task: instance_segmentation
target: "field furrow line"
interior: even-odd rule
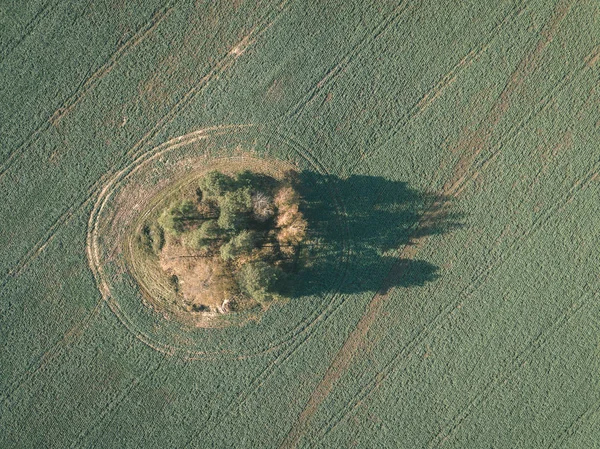
[[[105,60],[101,67],[85,80],[78,91],[65,101],[54,113],[49,120],[52,125],[57,126],[62,119],[71,111],[92,88],[99,83],[101,79],[112,71],[122,57],[149,37],[156,29],[171,13],[176,1],[171,1],[166,5],[154,12],[151,18],[133,35],[129,38],[111,55]]]
[[[320,431],[320,438],[324,438],[354,412],[362,403],[368,397],[388,379],[397,372],[400,368],[397,364],[399,360],[411,360],[416,354],[417,349],[425,342],[426,338],[434,334],[444,323],[429,323],[422,328],[399,353],[386,363],[384,367],[361,391],[345,404],[341,411],[328,422]],[[482,393],[469,403],[468,414],[461,414],[460,424],[464,421],[472,411],[473,405],[482,403],[493,392],[492,387],[500,386],[505,380],[510,378],[517,370],[524,365],[533,353],[543,347],[548,338],[555,333],[578,313],[590,305],[590,302],[582,302],[565,309],[553,323],[548,328],[541,331],[515,358],[510,360],[510,364],[514,371],[504,372],[499,372],[488,384]],[[449,317],[453,311],[463,301],[459,301],[453,308],[446,308],[444,315]],[[435,438],[440,441],[448,439],[448,435],[442,432]],[[464,300],[468,299],[470,295],[463,290],[460,295]],[[454,432],[458,426],[451,426]],[[585,292],[582,291],[583,297]]]
[[[518,239],[514,240],[508,249],[501,250],[498,248],[492,256],[491,259],[495,261],[494,265],[501,266],[504,260],[511,255],[518,243],[530,235],[535,233],[539,228],[544,226],[553,215],[560,212],[564,206],[570,202],[576,193],[588,183],[600,167],[600,160],[598,160],[583,177],[578,178],[560,201],[554,203],[541,214],[534,219],[530,226],[526,227]],[[505,142],[500,142],[490,156],[480,162],[472,176],[468,179],[463,180],[466,182],[473,179],[491,163],[498,155]],[[518,130],[509,141],[514,141],[525,127],[531,122],[534,116],[529,116],[526,121],[512,128]],[[491,271],[492,266],[484,266],[476,272],[475,279]],[[464,190],[465,184],[459,186],[454,194],[459,195]],[[548,103],[540,105],[539,111],[544,109]],[[521,249],[517,245],[516,250]]]
[[[556,5],[552,16],[541,32],[541,36],[533,50],[525,55],[507,81],[498,99],[484,119],[480,122],[477,130],[474,135],[465,135],[457,145],[458,149],[465,146],[474,152],[461,163],[462,167],[457,167],[467,176],[471,164],[473,164],[485,146],[485,142],[489,140],[493,131],[508,109],[518,87],[523,84],[527,76],[536,69],[546,48],[552,41],[560,23],[564,20],[572,5],[572,0],[559,0]],[[526,7],[518,4],[511,11],[491,32],[486,43],[481,46],[472,59],[477,59],[484,51],[488,49],[494,39],[502,28],[522,14]],[[395,127],[392,133],[392,137],[410,121],[403,117]],[[453,182],[457,185],[462,185],[463,179],[458,175]],[[451,190],[455,187],[447,185],[443,186],[445,191]],[[385,143],[389,142],[392,138],[387,138]],[[440,95],[432,95],[436,98]],[[359,160],[356,165],[363,161]]]
[[[405,126],[407,122],[421,114],[428,107],[454,82],[462,69],[476,61],[487,49],[500,30],[521,14],[526,6],[519,2],[511,10],[489,33],[485,41],[479,48],[470,50],[451,70],[440,78],[439,82],[423,95],[415,105],[402,117],[397,122],[392,133],[381,146],[385,145],[400,130],[396,128]],[[395,9],[390,18],[379,23],[353,47],[349,50],[339,63],[328,71],[324,78],[307,93],[304,98],[285,114],[291,119],[299,117],[307,106],[314,101],[323,88],[330,88],[337,78],[354,60],[364,50],[364,46],[370,41],[374,41],[389,28],[397,23],[414,5],[403,2]]]
[[[348,261],[351,256],[349,248],[345,245],[338,266],[343,265],[344,269],[339,278],[339,282],[336,288],[328,294],[326,301],[328,305],[325,310],[308,319],[307,323],[288,334],[268,351],[283,348],[282,352],[256,376],[251,380],[245,389],[228,403],[221,417],[210,427],[206,426],[195,438],[212,432],[224,418],[229,416],[241,408],[246,401],[255,394],[274,373],[277,368],[285,364],[295,353],[301,347],[308,342],[315,330],[334,314],[343,303],[343,299],[338,300],[342,295],[339,290],[346,280],[348,269]],[[316,159],[312,155],[309,150],[305,148],[298,142],[290,136],[279,134],[279,138],[283,140],[289,145],[320,173],[324,174],[328,173],[324,166]],[[345,206],[334,198],[335,202],[339,205],[341,211],[345,215]],[[212,422],[214,414],[212,410],[207,422]],[[344,221],[347,235],[349,233],[348,224]],[[293,341],[288,347],[284,347],[289,341]],[[294,338],[301,335],[303,338],[294,340]],[[187,443],[191,443],[192,439]]]
[[[461,195],[468,183],[476,178],[489,166],[491,162],[497,158],[503,148],[510,143],[514,142],[532,121],[536,117],[547,108],[552,98],[567,84],[565,82],[566,76],[539,103],[534,110],[517,124],[511,127],[507,133],[498,142],[491,150],[489,154],[479,162],[473,161],[473,166],[474,170],[469,174],[463,176],[453,184],[448,187],[447,193],[455,197]],[[490,259],[494,260],[496,265],[505,257],[511,254],[513,245],[507,250],[509,251],[497,249],[495,254]],[[535,230],[538,225],[543,225],[546,221],[541,221],[539,216],[534,221],[531,226],[527,227],[524,233],[521,237],[525,237],[530,233]],[[485,272],[489,272],[492,267],[484,266],[475,272],[475,281]],[[550,209],[546,209],[543,215],[547,219],[553,214],[558,203],[553,203]],[[564,201],[568,201],[569,196],[572,192],[570,189]],[[587,179],[590,175],[586,175],[583,179]],[[516,244],[517,240],[512,244]]]
[[[154,126],[143,135],[141,139],[136,142],[126,155],[135,158],[142,152],[146,144],[156,137],[161,131],[177,117],[179,113],[183,110],[207,87],[209,83],[215,80],[227,70],[232,67],[236,60],[250,48],[262,34],[263,35],[290,6],[291,0],[287,0],[278,5],[276,10],[264,16],[258,24],[223,56],[198,82],[198,83],[185,93],[162,118],[157,121]]]
[[[460,74],[480,58],[490,47],[493,41],[497,38],[499,33],[503,28],[511,23],[522,14],[526,6],[518,2],[500,22],[490,30],[485,39],[479,46],[468,51],[448,72],[441,76],[437,83],[422,95],[416,103],[398,119],[391,129],[384,141],[378,145],[374,152],[369,154],[370,159],[374,156],[393,140],[396,135],[404,128],[415,119],[422,115],[438,98],[442,96],[443,92],[455,82]],[[364,162],[364,158],[360,157],[351,167],[349,172],[353,172],[360,164]]]
[[[388,369],[393,371],[397,368],[393,366],[397,360],[406,356],[410,358],[418,346],[422,344],[427,337],[437,331],[443,323],[440,319],[448,316],[458,307],[471,297],[485,283],[493,269],[497,269],[501,267],[517,252],[521,249],[522,245],[529,237],[534,235],[546,225],[555,213],[559,212],[573,199],[575,195],[593,180],[600,167],[600,158],[588,171],[584,176],[576,180],[573,185],[560,200],[556,202],[542,214],[535,219],[531,226],[527,227],[513,242],[509,247],[502,250],[493,258],[494,263],[486,266],[476,274],[473,281],[463,289],[459,296],[460,300],[446,308],[424,327],[416,336],[421,338],[414,338],[398,353],[386,367],[382,373],[378,374],[378,380],[367,387],[373,389],[377,387],[389,374]],[[525,127],[521,124],[512,128],[510,141],[514,140]],[[359,404],[357,400],[352,406],[348,403],[346,408],[350,407],[353,411]],[[537,111],[541,111],[548,104],[544,102]],[[502,147],[504,141],[500,141],[497,147]],[[361,392],[360,397],[366,396]],[[551,98],[552,94],[546,97]],[[554,94],[557,89],[553,89]],[[465,182],[469,179],[465,178]],[[531,117],[526,122],[530,121]],[[338,422],[333,427],[337,426]]]
[[[309,104],[313,102],[324,88],[330,88],[339,76],[355,59],[364,50],[367,43],[375,40],[386,30],[397,23],[415,4],[404,0],[395,8],[391,14],[385,17],[359,39],[359,41],[349,49],[337,64],[328,70],[324,77],[312,88],[311,88],[299,102],[286,112],[285,116],[289,119],[293,119],[299,117]]]
[[[99,311],[101,305],[104,301],[105,297],[103,296],[90,313],[82,322],[77,325],[61,338],[34,363],[26,370],[26,374],[20,376],[11,386],[8,393],[4,395],[1,401],[4,402],[39,372],[42,366],[50,360],[56,358],[67,345],[73,342],[76,337],[81,335]],[[49,243],[54,237],[59,227],[74,215],[71,209],[60,217],[53,227],[50,235],[41,240],[42,244],[37,244],[34,251],[29,253],[29,257],[21,261],[16,269],[11,270],[13,275],[4,281],[0,286],[0,291],[8,283],[9,279],[13,279],[15,275],[19,274]],[[188,135],[173,139],[167,142],[165,145],[181,145],[202,137],[202,133],[195,132]],[[78,211],[90,202],[93,196],[98,192],[99,188],[90,190],[87,198],[75,208]],[[99,187],[107,176],[106,174],[101,180],[96,183]],[[157,150],[164,150],[166,146],[159,146]],[[101,293],[106,293],[102,288],[102,283],[100,283]],[[96,278],[96,272],[92,268],[92,272]],[[146,154],[145,157],[150,157],[152,154]]]
[[[552,41],[559,25],[566,16],[573,0],[558,0],[552,15],[541,31],[541,36],[532,50],[526,53],[508,79],[496,102],[492,107],[473,135],[468,134],[460,139],[456,149],[464,148],[473,152],[466,156],[467,160],[460,162],[456,176],[443,187],[446,194],[456,196],[462,192],[461,188],[467,179],[472,179],[471,171],[478,158],[492,137],[493,132],[510,107],[517,90],[523,85],[527,77],[538,67],[545,50]]]
[[[575,307],[569,306],[548,328],[541,330],[537,337],[522,350],[516,357],[509,361],[508,365],[508,369],[498,372],[465,408],[457,415],[452,419],[453,423],[440,432],[428,443],[428,447],[439,447],[446,442],[453,436],[472,413],[485,404],[491,395],[505,384],[511,377],[517,373],[520,368],[524,367],[533,355],[538,351],[543,348],[549,338],[555,334],[579,312],[591,303],[587,302],[582,302]]]
[[[497,102],[488,115],[488,120],[479,131],[483,138],[474,145],[474,152],[466,163],[460,163],[455,167],[454,176],[457,181],[446,184],[443,193],[447,196],[456,195],[457,186],[461,186],[468,179],[472,179],[472,167],[483,149],[485,141],[491,139],[491,133],[507,110],[517,87],[523,83],[526,76],[532,72],[537,64],[544,50],[550,42],[560,23],[568,13],[570,3],[565,4],[559,0],[553,15],[542,31],[542,36],[534,50],[523,58],[515,71],[510,77]],[[313,416],[320,405],[328,395],[341,375],[350,365],[353,356],[364,342],[367,331],[376,317],[385,297],[389,294],[380,290],[373,298],[363,317],[333,360],[322,381],[313,392],[307,404],[280,447],[295,447],[306,430]],[[421,239],[409,248],[405,246],[400,253],[401,257],[406,251],[406,259],[412,259],[425,239]],[[393,269],[389,276],[396,277],[402,274],[402,264],[398,263]],[[441,325],[441,317],[445,315],[443,311],[432,320],[440,322],[436,327]],[[456,306],[452,304],[444,310],[451,310]]]
[[[31,364],[29,365],[24,374],[19,375],[19,377],[12,382],[0,399],[0,404],[3,408],[7,408],[10,401],[20,389],[28,383],[32,378],[36,376],[47,363],[61,355],[63,350],[70,344],[74,342],[87,328],[92,321],[98,314],[103,303],[102,297],[96,304],[90,313],[81,322],[77,324],[61,337],[45,352]]]
[[[490,30],[484,41],[476,48],[472,49],[446,73],[440,77],[438,81],[433,87],[423,94],[419,100],[404,114],[396,121],[388,135],[382,143],[378,145],[376,149],[367,156],[372,159],[377,154],[397,136],[399,132],[424,113],[444,92],[449,87],[455,82],[460,74],[475,62],[488,50],[503,28],[512,23],[523,13],[527,6],[521,2],[513,7],[507,15]],[[361,158],[352,166],[351,170],[355,170],[365,159]]]
[[[417,118],[443,94],[444,90],[454,83],[462,71],[466,69],[479,59],[490,47],[493,42],[498,36],[501,30],[515,21],[523,12],[527,6],[520,2],[513,7],[506,16],[493,27],[482,42],[475,48],[473,48],[450,69],[447,73],[440,77],[439,81],[430,89],[424,93],[417,103],[410,109],[406,115],[399,120],[393,128],[391,133],[379,147],[383,147],[396,136],[400,129],[407,125],[410,121]]]
[[[129,396],[136,387],[146,379],[150,378],[161,368],[163,359],[161,359],[156,366],[151,369],[146,370],[142,375],[133,379],[121,393],[112,401],[108,404],[98,416],[97,420],[88,428],[84,429],[77,437],[69,447],[72,448],[78,448],[88,446],[84,442],[95,430],[103,425],[106,420],[110,418],[119,407]]]
[[[458,179],[451,185],[446,188],[451,196],[459,196],[465,188],[468,182],[478,177],[481,171],[485,170],[498,156],[506,144],[514,141],[514,138],[542,112],[549,107],[553,98],[572,81],[575,76],[580,74],[586,69],[583,65],[576,71],[565,74],[561,80],[539,101],[535,108],[528,113],[518,124],[512,124],[507,134],[515,136],[512,139],[505,141],[501,139],[499,144],[492,148],[486,156],[478,160],[473,160],[472,164],[475,171],[471,174],[466,174],[462,177]]]
[[[222,71],[233,63],[237,57],[243,53],[255,40],[259,36],[265,32],[288,6],[290,1],[281,3],[275,14],[268,15],[262,20],[261,24],[256,27],[235,46],[228,53],[218,64],[219,70],[213,69],[203,78],[204,82],[200,84],[200,88],[218,72]],[[103,179],[109,175],[105,175],[90,188],[89,193],[85,200],[77,205],[72,205],[51,227],[48,233],[18,262],[16,267],[9,271],[9,276],[0,285],[0,293],[8,280],[23,269],[33,259],[40,248],[44,247],[53,238],[55,230],[72,216],[74,210],[78,210],[87,204],[92,196],[98,192]],[[127,153],[126,156],[131,156],[135,159],[140,153],[144,145],[160,132],[168,123],[172,121],[181,110],[187,106],[199,91],[198,85],[187,92],[182,99],[145,134]],[[150,20],[151,25],[145,27],[150,29],[163,19],[171,9],[167,8],[161,13],[154,15],[154,22]],[[139,42],[141,37],[149,35],[149,30],[138,34],[138,38],[132,38],[134,42]],[[0,180],[9,167],[3,166],[0,170]],[[40,127],[33,135],[37,139],[42,132]],[[50,122],[43,123],[42,128],[49,128]],[[123,158],[114,164],[118,166],[124,162]],[[13,159],[15,155],[11,154],[9,159]],[[23,144],[19,149],[26,148]]]
[[[567,193],[555,206],[552,210],[541,216],[514,241],[508,248],[501,251],[497,257],[493,257],[494,262],[476,275],[473,281],[463,289],[459,295],[460,300],[450,305],[437,315],[418,332],[384,368],[377,376],[377,380],[365,387],[365,392],[361,391],[357,396],[361,399],[354,398],[346,404],[345,408],[349,413],[358,407],[364,398],[369,395],[394,371],[400,368],[394,365],[401,359],[406,358],[410,359],[424,342],[426,338],[435,333],[444,324],[443,317],[449,317],[453,311],[474,295],[479,288],[484,285],[493,269],[497,269],[501,267],[519,250],[528,237],[533,235],[543,228],[556,211],[558,211],[568,203],[580,189],[592,180],[594,175],[600,167],[600,159],[588,172],[584,177],[580,178]],[[323,437],[346,417],[346,413],[342,413],[336,419],[337,423],[328,425],[328,429],[323,435]]]
[[[147,38],[169,14],[172,10],[172,6],[165,6],[154,13],[151,18],[128,39],[123,43],[103,62],[102,66],[80,84],[73,94],[65,100],[61,106],[35,129],[14,151],[10,152],[8,156],[0,166],[0,182],[6,174],[6,173],[21,155],[29,148],[34,145],[45,132],[53,126],[57,126],[62,119],[82,100],[85,95],[98,85],[102,78],[111,72],[121,58]]]
[[[595,415],[600,411],[600,401],[598,401],[588,408],[573,421],[565,430],[561,432],[555,440],[549,445],[549,449],[561,448],[564,447],[564,443],[578,431],[580,427],[584,425]]]
[[[26,25],[23,33],[20,37],[11,39],[2,49],[0,56],[0,61],[5,61],[8,56],[24,41],[29,37],[39,24],[50,12],[58,3],[54,1],[47,1]]]
[[[469,415],[474,405],[480,404],[499,386],[515,374],[516,370],[525,365],[532,355],[543,347],[548,338],[555,333],[581,310],[588,306],[589,302],[579,304],[577,307],[568,307],[550,326],[548,330],[543,330],[510,362],[513,371],[498,373],[487,385],[481,394],[469,403]],[[387,363],[383,371],[379,372],[375,378],[360,391],[353,401],[347,403],[343,409],[324,426],[320,433],[320,439],[324,438],[340,424],[346,418],[359,407],[364,400],[369,396],[387,379],[399,368],[395,364],[397,360],[406,356],[407,360],[415,355],[414,351],[420,343],[413,339],[411,352],[399,354],[391,361]],[[435,438],[441,442],[448,439],[448,434],[441,433]],[[458,424],[463,422],[468,415],[462,414]],[[459,425],[452,425],[452,432],[457,429]]]

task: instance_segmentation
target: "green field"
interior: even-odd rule
[[[5,0],[0,3],[0,448],[158,447],[239,448],[600,448],[600,4],[597,0],[279,1],[134,1]],[[136,200],[119,204],[119,193],[157,190],[164,175],[219,160],[247,158],[282,161],[301,169],[313,206],[306,216],[318,236],[313,268],[299,274],[294,296],[269,308],[259,320],[227,328],[189,329],[167,320],[142,303],[138,288],[109,247],[119,230],[118,211],[136,211]]]

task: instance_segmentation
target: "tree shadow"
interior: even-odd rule
[[[309,224],[308,244],[304,247],[298,259],[294,282],[288,283],[293,290],[285,292],[290,298],[317,294],[332,290],[332,283],[340,293],[379,292],[384,293],[394,287],[422,286],[439,278],[439,267],[423,260],[413,258],[411,247],[424,237],[446,233],[460,227],[462,215],[452,210],[451,199],[442,195],[413,189],[406,183],[373,176],[353,175],[346,179],[305,171],[295,175],[294,184],[304,201],[303,213]]]

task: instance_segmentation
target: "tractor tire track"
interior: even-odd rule
[[[152,378],[162,366],[163,358],[158,362],[156,366],[151,369],[146,370],[141,376],[135,377],[119,395],[105,407],[99,415],[97,420],[88,428],[83,430],[77,437],[69,447],[72,448],[80,448],[85,446],[90,447],[95,447],[95,442],[90,444],[84,444],[85,440],[100,427],[104,425],[107,420],[109,420],[129,396],[135,388],[147,379]]]
[[[41,252],[54,237],[56,230],[82,208],[86,206],[94,195],[100,192],[100,188],[104,181],[111,173],[102,176],[93,186],[91,186],[85,199],[81,202],[71,206],[53,223],[44,236],[27,254],[18,261],[15,267],[9,270],[8,275],[0,285],[0,293],[10,279],[21,273],[24,268]],[[179,113],[186,107],[200,90],[198,86],[191,89],[184,95],[183,99],[178,102],[153,126],[151,130],[128,151],[126,155],[115,162],[115,166],[119,166],[125,161],[127,156],[137,157],[146,143],[164,129],[174,118]],[[274,22],[277,17],[285,10],[289,2],[283,2],[275,15],[267,15],[258,26],[239,43],[220,61],[218,73],[222,73],[225,67],[230,67],[237,57],[247,50],[250,44],[254,43],[256,37],[265,32]],[[129,41],[139,43],[150,33],[148,28],[152,28],[165,18],[170,9],[164,8],[154,15],[154,19],[147,23],[144,32],[138,34]],[[213,69],[202,79],[204,84],[199,85],[203,87],[208,80],[212,79],[217,71]],[[9,167],[0,167],[0,181]],[[30,137],[35,140],[39,139],[41,132],[35,131]],[[45,130],[51,126],[49,120],[42,126]],[[126,44],[122,45],[130,48],[132,44]],[[9,159],[19,153],[15,151]],[[26,148],[24,143],[20,148]],[[257,28],[261,33],[256,34]],[[223,61],[228,61],[226,65]]]
[[[53,8],[57,6],[58,2],[54,1],[47,1],[26,25],[25,25],[23,34],[19,37],[16,37],[10,40],[2,47],[2,51],[0,54],[0,61],[4,61],[11,53],[29,37],[42,21],[46,18]]]
[[[330,88],[337,79],[354,61],[365,49],[367,44],[374,41],[388,29],[393,26],[413,8],[415,4],[404,0],[396,7],[390,15],[384,18],[364,34],[353,47],[349,49],[337,64],[328,70],[324,77],[312,88],[304,95],[304,97],[284,114],[287,119],[297,120],[298,118],[308,106],[316,100],[320,92],[325,88]]]
[[[459,300],[447,307],[437,315],[406,345],[400,351],[384,369],[377,376],[377,380],[365,388],[365,390],[373,389],[379,386],[384,379],[388,377],[390,371],[397,369],[394,365],[401,358],[410,358],[423,343],[428,336],[433,334],[445,323],[439,321],[444,316],[449,317],[453,311],[463,306],[465,301],[469,299],[485,283],[493,269],[501,268],[515,253],[521,249],[524,242],[543,228],[556,213],[560,213],[579,191],[583,189],[593,180],[594,176],[600,168],[600,160],[598,160],[583,177],[578,179],[560,201],[556,202],[553,206],[537,217],[532,224],[523,231],[507,249],[499,250],[489,258],[495,262],[486,266],[480,271],[476,272],[472,282],[463,289],[459,295]],[[535,113],[531,114],[518,125],[514,127],[507,135],[514,134],[505,141],[514,141],[533,117],[547,106],[548,102],[542,102]],[[353,411],[372,391],[362,391],[358,394],[358,398],[351,407]],[[464,177],[459,190],[454,194],[459,194],[464,188],[463,184],[475,178],[478,171],[474,171],[470,177]],[[497,146],[499,150],[505,142],[501,140]],[[557,89],[553,88],[552,92],[556,93]],[[550,99],[552,95],[545,96]],[[344,419],[345,415],[338,419]],[[350,406],[348,402],[346,409]],[[337,426],[338,422],[333,427]]]
[[[350,250],[345,244],[338,266],[344,266],[343,271],[340,276],[338,286],[328,296],[326,300],[328,307],[314,317],[310,317],[300,326],[290,333],[285,335],[282,340],[263,353],[283,348],[280,354],[249,382],[242,392],[230,400],[217,420],[213,422],[215,414],[212,409],[206,423],[214,422],[213,426],[205,426],[200,433],[190,440],[188,445],[196,438],[210,434],[225,418],[230,416],[244,405],[249,398],[256,394],[259,390],[274,373],[276,369],[284,364],[295,354],[298,349],[308,342],[312,334],[340,308],[345,300],[337,298],[343,296],[340,292],[341,286],[345,283],[348,270],[348,262],[351,255]],[[308,149],[303,147],[291,137],[282,134],[277,137],[291,147],[319,173],[328,174],[327,170],[312,154]],[[342,214],[346,215],[344,204],[337,200],[337,195],[333,195]],[[349,233],[348,224],[344,220],[345,233]],[[284,346],[291,341],[288,347]],[[246,357],[238,357],[241,359]]]
[[[275,10],[268,14],[242,39],[210,69],[206,75],[179,100],[175,104],[141,139],[134,144],[127,154],[129,157],[136,158],[142,152],[145,145],[151,141],[169,124],[175,119],[180,112],[184,109],[207,87],[209,83],[216,79],[232,66],[239,57],[247,51],[249,47],[255,43],[257,39],[267,31],[290,6],[292,0],[285,0]]]
[[[7,390],[0,399],[0,408],[7,409],[11,402],[17,392],[34,378],[38,374],[39,374],[44,366],[51,361],[59,357],[67,346],[75,342],[78,337],[80,337],[99,313],[103,302],[101,297],[96,303],[91,312],[79,323],[74,326],[65,334],[61,337],[57,339],[55,343],[37,359],[29,365],[24,374],[22,374],[9,385]]]
[[[102,305],[106,300],[106,296],[107,290],[103,290],[103,283],[98,284],[102,294],[100,299],[86,318],[80,323],[76,325],[66,334],[62,337],[38,359],[28,367],[25,373],[19,376],[11,385],[0,401],[2,405],[22,387],[38,374],[45,364],[59,356],[66,347],[74,342],[77,337],[81,336],[93,320],[97,315]],[[96,192],[92,191],[79,205],[74,206],[57,220],[50,231],[50,235],[41,240],[43,243],[35,248],[34,254],[29,254],[29,257],[15,269],[11,271],[13,276],[3,282],[0,286],[0,290],[15,276],[21,273],[28,263],[41,253],[46,246],[51,242],[61,225],[73,216],[74,210],[79,211],[84,205],[88,206]],[[198,132],[188,134],[187,139],[181,138],[175,138],[165,144],[168,145],[174,145],[179,146],[191,141],[201,139],[204,133]],[[92,269],[92,271],[96,280],[96,273]],[[217,127],[208,129],[212,130],[220,128]],[[158,150],[164,149],[162,145]],[[108,178],[106,174],[102,179]]]
[[[564,430],[558,436],[549,446],[549,449],[552,449],[565,447],[564,443],[578,431],[580,427],[588,423],[590,419],[600,411],[600,401],[597,401],[584,412],[581,414]]]
[[[0,166],[0,182],[4,178],[7,172],[14,164],[29,148],[37,143],[43,134],[47,132],[52,126],[57,126],[64,117],[75,108],[76,105],[94,88],[98,85],[102,78],[111,72],[117,64],[121,58],[151,35],[154,30],[166,19],[172,10],[172,6],[165,6],[153,14],[151,18],[128,39],[121,45],[104,62],[92,75],[82,82],[71,96],[65,100],[61,106],[51,115],[38,126],[16,149],[9,153],[7,157]]]
[[[477,48],[472,49],[451,68],[448,72],[441,76],[437,83],[422,95],[418,101],[404,114],[400,117],[392,127],[391,131],[382,143],[378,145],[376,151],[367,156],[372,158],[392,141],[403,128],[423,114],[443,93],[443,92],[455,82],[460,74],[474,63],[488,50],[503,28],[512,23],[522,14],[527,6],[521,3],[517,3],[509,12],[497,25],[493,27],[485,38],[484,42],[480,44]],[[365,159],[361,158],[349,169],[352,173]]]
[[[470,136],[465,145],[473,151],[465,163],[459,163],[454,170],[455,181],[447,183],[443,191],[444,196],[456,196],[459,189],[467,180],[477,158],[491,137],[493,131],[510,106],[512,98],[517,89],[538,64],[544,50],[551,41],[558,28],[558,24],[563,20],[571,5],[559,0],[553,15],[542,31],[541,38],[533,51],[525,55],[507,82],[497,102],[491,110],[483,124],[478,130],[475,136]],[[282,448],[296,447],[300,439],[307,429],[315,413],[344,372],[348,369],[354,356],[366,343],[366,335],[371,325],[379,314],[381,308],[391,289],[377,291],[363,316],[332,361],[323,378],[311,395],[306,405],[280,446]],[[392,279],[398,279],[404,273],[403,259],[412,259],[424,243],[424,237],[413,242],[412,246],[406,245],[400,252],[401,260],[390,272],[384,285],[393,285]],[[435,210],[432,205],[431,213]]]

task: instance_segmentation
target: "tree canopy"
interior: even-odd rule
[[[195,261],[200,261],[210,268],[202,285],[206,286],[208,294],[218,297],[221,305],[218,309],[221,313],[266,305],[273,299],[278,297],[282,279],[291,271],[307,233],[307,224],[302,212],[302,199],[295,189],[292,177],[286,177],[282,180],[245,170],[232,176],[218,171],[209,172],[199,179],[193,194],[184,193],[163,209],[155,220],[145,225],[139,240],[159,259],[164,256],[163,246],[168,246],[170,259],[179,257],[186,261],[179,270],[170,265],[166,275],[177,278],[180,285],[198,283],[198,279],[185,278],[192,275]],[[210,307],[198,302],[198,297],[188,307],[193,312],[211,311]]]

